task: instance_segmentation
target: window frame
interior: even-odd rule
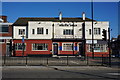
[[[4,39],[0,39],[0,44],[5,43],[5,40]]]
[[[99,28],[94,28],[94,35],[101,35],[101,29]]]
[[[92,30],[90,28],[89,30],[89,35],[91,35],[92,34]]]
[[[22,35],[25,34],[25,29],[18,29],[18,35]],[[20,32],[20,30],[21,30],[21,31]],[[24,33],[23,34],[23,32],[24,32]]]
[[[32,33],[34,36],[35,32],[35,29],[32,29]]]
[[[44,28],[42,27],[38,27],[37,30],[37,34],[39,35],[43,35],[44,33]]]
[[[74,34],[74,30],[72,29],[63,29],[63,35],[73,35]]]
[[[107,52],[108,50],[107,50],[107,44],[94,44],[94,52],[98,52],[97,50],[99,50],[99,52]],[[92,52],[92,44],[88,44],[88,49],[87,52]],[[97,49],[97,46],[99,49]],[[96,49],[95,49],[96,48]],[[95,51],[96,50],[96,51]]]
[[[49,48],[48,45],[49,47],[48,43],[36,43],[32,43],[32,51],[48,51]],[[33,50],[34,45],[33,47],[34,44],[35,44],[46,44],[47,46],[47,50]]]
[[[46,29],[46,33],[48,36],[48,29]]]
[[[17,48],[16,50],[16,44],[24,44],[22,43],[15,43],[15,50],[18,51],[22,51],[24,49],[21,49],[21,50]],[[26,43],[24,43],[25,47],[24,45],[25,48],[24,51],[26,51]]]
[[[74,43],[62,43],[62,51],[73,51],[74,49]],[[65,44],[72,44],[72,50],[65,50],[64,45]]]
[[[0,30],[1,28],[0,33],[9,33],[9,25],[1,25],[0,28]],[[3,28],[6,28],[7,28],[7,32],[3,32]],[[5,30],[6,30],[6,29],[5,29]]]

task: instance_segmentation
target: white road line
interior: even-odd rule
[[[72,63],[79,64],[79,63],[73,61],[69,61]]]
[[[116,76],[120,75],[120,73],[108,73],[106,74],[113,75],[118,75]]]

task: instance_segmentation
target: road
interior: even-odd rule
[[[68,66],[6,66],[2,68],[2,74],[3,80],[8,80],[8,79],[10,80],[9,78],[11,78],[11,80],[15,80],[17,79],[15,78],[21,78],[21,80],[27,80],[25,79],[32,80],[39,80],[41,78],[45,79],[50,78],[76,78],[76,79],[77,80],[77,78],[82,78],[86,80],[102,80],[100,79],[105,80],[117,80],[118,78],[119,75],[120,77],[120,69],[118,68],[103,67],[99,66],[70,66],[72,67]],[[3,79],[6,78],[7,78],[7,79]]]

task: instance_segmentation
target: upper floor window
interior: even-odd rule
[[[1,28],[0,32],[4,33],[8,33],[9,32],[9,28],[8,25],[2,25]]]
[[[63,31],[63,35],[73,35],[73,29],[64,29]]]
[[[91,35],[91,29],[89,29],[89,35]]]
[[[25,34],[25,29],[19,29],[19,35]]]
[[[48,29],[46,29],[46,34],[48,34]]]
[[[37,34],[43,34],[44,32],[43,28],[37,28]]]
[[[100,35],[100,28],[94,28],[94,34],[96,35]]]
[[[32,34],[35,34],[35,29],[32,29]]]

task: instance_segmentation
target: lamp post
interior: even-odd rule
[[[83,38],[82,36],[83,42],[82,44],[83,48],[83,52],[82,52],[85,59],[86,57],[85,51],[87,49],[85,48],[86,44],[85,33],[85,12],[82,13],[83,21],[82,27],[83,31],[82,30]]]
[[[92,21],[92,58],[94,58],[94,35],[93,32],[94,34],[93,30],[94,32],[93,23],[93,0],[91,0],[91,9]]]
[[[111,51],[110,38],[110,28],[108,28],[108,34],[109,38],[108,41],[109,53],[109,65],[111,68]]]
[[[22,36],[22,56],[24,56],[24,47],[25,49],[24,40],[25,34],[23,32],[21,38]]]

